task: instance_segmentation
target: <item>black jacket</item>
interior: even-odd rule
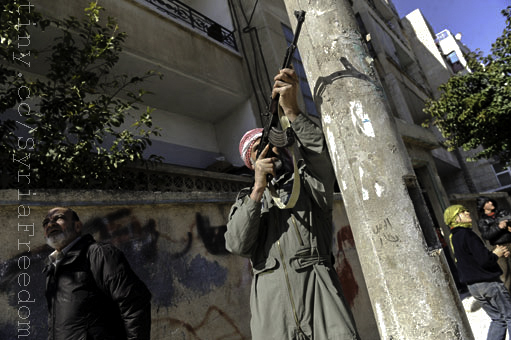
[[[487,197],[479,197],[477,200],[477,205],[479,216],[478,226],[482,236],[484,239],[489,241],[491,245],[497,245],[502,244],[511,243],[511,233],[506,229],[500,229],[498,225],[499,225],[500,220],[510,215],[508,211],[504,210],[499,210],[496,201]],[[489,201],[492,202],[495,208],[495,215],[489,216],[484,213],[484,204]]]
[[[451,229],[453,249],[460,281],[463,283],[470,284],[481,282],[500,282],[501,269],[497,262],[499,257],[488,250],[482,241],[472,229],[457,227]]]
[[[44,271],[47,275],[46,288],[46,297],[48,304],[49,315],[48,320],[48,340],[124,340],[128,339],[145,340],[150,340],[150,303],[151,295],[148,289],[132,270],[122,252],[110,244],[96,243],[92,236],[87,234],[82,237],[56,266],[47,261]]]

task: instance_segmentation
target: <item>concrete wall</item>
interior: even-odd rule
[[[224,150],[222,156],[225,157],[225,160],[236,166],[243,166],[244,164],[239,153],[239,143],[245,132],[258,126],[251,107],[250,101],[248,100],[244,103],[227,117],[215,125],[215,129],[217,138],[217,142],[220,150]]]
[[[498,189],[501,185],[491,164],[489,160],[485,159],[474,161],[469,161],[465,162],[466,166],[470,172],[475,185],[478,192],[490,192]],[[481,152],[483,149],[480,145],[477,149],[468,151],[460,150],[461,155],[464,159],[471,158],[478,152]]]
[[[249,260],[226,253],[223,235],[226,229],[227,216],[233,199],[232,195],[187,193],[115,192],[91,191],[58,191],[30,192],[21,190],[2,190],[0,194],[0,217],[3,222],[3,236],[0,249],[0,309],[4,311],[0,317],[0,339],[11,339],[30,332],[28,339],[46,339],[46,302],[44,298],[44,278],[41,272],[44,260],[50,251],[43,240],[41,222],[49,208],[60,205],[71,206],[77,211],[86,229],[98,240],[111,242],[124,251],[133,268],[152,292],[152,339],[250,339],[250,327],[249,295],[251,280],[251,269]],[[341,279],[347,300],[353,310],[362,338],[369,340],[379,339],[350,227],[341,200],[335,202],[334,254],[336,258],[335,268]]]
[[[429,24],[420,11],[416,10],[406,16],[402,21],[402,23],[408,33],[412,47],[419,62],[424,72],[430,87],[432,90],[435,98],[439,97],[438,87],[449,79],[452,74],[443,57],[435,44],[434,35]]]

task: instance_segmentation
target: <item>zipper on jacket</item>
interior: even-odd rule
[[[288,274],[287,270],[287,266],[284,258],[284,254],[281,247],[280,242],[278,239],[277,244],[279,250],[282,264],[285,275],[288,292],[292,308],[293,314],[295,321],[296,325],[300,332],[306,336],[308,338],[305,334],[301,328],[298,318],[296,309],[292,292],[291,285]]]
[[[291,214],[292,223],[293,223],[295,231],[296,231],[297,236],[300,246],[303,246],[304,244],[303,240],[299,231],[294,215]]]

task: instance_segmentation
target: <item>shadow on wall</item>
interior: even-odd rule
[[[197,233],[207,253],[217,256],[229,254],[225,248],[225,238],[226,226],[210,226],[209,218],[199,213],[195,213],[195,220],[191,222],[185,238],[176,240],[158,230],[157,221],[151,218],[143,222],[128,208],[122,208],[103,216],[94,217],[84,222],[84,233],[93,234],[97,241],[111,243],[123,251],[135,272],[146,284],[152,293],[153,311],[163,308],[175,308],[182,303],[188,303],[195,298],[207,295],[225,285],[229,270],[211,257],[207,258],[191,248],[194,242],[193,229],[197,227]],[[47,312],[44,294],[45,279],[42,273],[43,263],[52,250],[49,246],[44,245],[25,253],[20,253],[0,265],[0,294],[7,297],[8,304],[13,310],[14,315],[23,314],[29,322],[21,330],[16,321],[8,320],[5,312],[0,318],[0,339],[14,338],[17,334],[22,337],[27,336],[31,339],[47,339]],[[200,334],[207,334],[206,326],[212,323],[207,320],[215,319],[214,324],[221,326],[221,332],[230,339],[245,339],[234,319],[218,306],[210,305],[203,316],[194,315],[193,323],[178,318],[162,317],[153,321],[169,330],[178,328],[188,338],[201,339]],[[30,292],[19,286],[18,282],[21,272],[19,264],[20,259],[29,260],[30,264],[25,276],[30,278]]]

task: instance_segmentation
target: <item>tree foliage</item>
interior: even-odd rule
[[[472,53],[466,56],[471,73],[451,77],[448,82],[440,87],[442,94],[438,100],[429,100],[426,104],[425,112],[431,115],[433,124],[437,126],[446,140],[449,151],[459,147],[468,150],[473,150],[481,146],[485,149],[476,153],[472,159],[495,158],[504,163],[509,163],[511,159],[511,135],[510,131],[511,121],[511,5],[501,12],[506,18],[506,27],[501,35],[492,45],[491,51],[488,56],[484,56],[480,53]]]
[[[158,135],[158,128],[152,126],[151,108],[141,111],[137,105],[143,103],[144,90],[134,90],[141,82],[156,74],[149,72],[141,76],[116,75],[112,70],[119,60],[126,34],[121,31],[113,18],[100,18],[102,8],[94,1],[86,10],[83,18],[70,17],[63,20],[44,19],[32,9],[30,13],[14,4],[4,8],[0,30],[2,41],[10,41],[10,45],[2,45],[2,72],[0,78],[0,116],[3,136],[0,148],[1,158],[13,163],[28,176],[31,187],[46,188],[121,188],[126,180],[124,167],[135,162],[144,162],[143,152],[151,142],[150,136]],[[23,63],[12,56],[25,56],[28,52],[20,47],[20,36],[30,35],[30,30],[15,24],[19,20],[37,22],[39,29],[56,26],[59,35],[48,49],[47,72],[44,76],[30,77],[23,74]],[[7,119],[6,111],[13,108],[18,112],[17,119]],[[162,159],[153,155],[147,160],[152,161]]]
[[[28,29],[31,25],[23,25],[27,23],[33,24],[36,23],[39,30],[42,30],[49,25],[49,21],[43,18],[30,7],[25,7],[8,0],[1,0],[3,10],[0,14],[0,104],[0,114],[2,114],[8,109],[16,106],[18,96],[17,91],[26,83],[18,75],[19,71],[12,66],[22,66],[23,62],[21,57],[21,53],[29,53],[23,49],[28,37],[30,40],[30,33]],[[14,134],[15,126],[15,121],[6,119],[0,115],[0,133],[2,137],[2,143],[0,143],[0,154],[3,158],[11,152],[15,146],[14,142],[16,139]],[[37,55],[37,51],[31,49],[30,53],[33,58]]]

